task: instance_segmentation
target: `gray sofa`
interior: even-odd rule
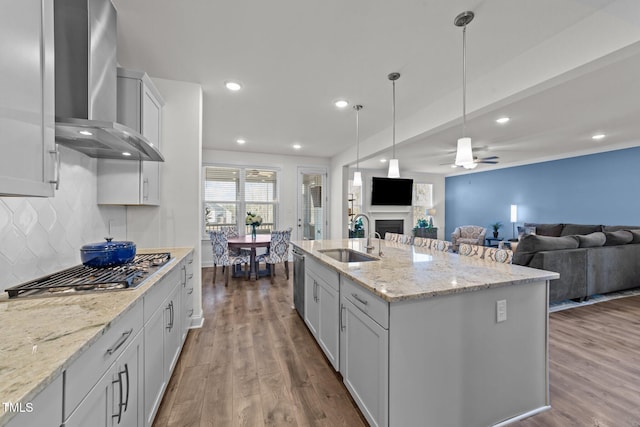
[[[569,299],[583,300],[593,295],[640,287],[640,226],[616,226],[565,224],[525,224],[525,228],[536,233],[521,236],[513,258],[513,263],[539,269],[558,272],[561,278],[550,281],[550,290],[549,303]]]

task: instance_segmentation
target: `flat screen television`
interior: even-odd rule
[[[373,177],[372,182],[371,205],[383,205],[406,206],[412,206],[413,179]]]

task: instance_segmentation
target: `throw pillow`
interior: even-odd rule
[[[565,224],[560,236],[572,236],[578,234],[587,234],[594,233],[597,231],[602,231],[602,225],[595,225],[573,224]]]
[[[602,231],[602,225],[593,225],[571,224],[565,224],[560,236],[580,235],[584,235],[596,232]]]
[[[630,242],[633,243],[640,243],[640,229],[633,229],[629,230],[626,231],[628,231],[632,234],[633,238],[634,239]]]
[[[604,245],[606,241],[606,235],[602,232],[596,232],[585,235],[579,235],[575,236],[578,238],[580,248],[599,247]]]
[[[536,235],[537,231],[535,226],[530,224],[526,224],[522,227],[518,226],[518,237],[519,241],[524,235]]]
[[[553,237],[548,236],[528,235],[524,235],[520,241],[513,257],[513,264],[524,265],[528,265],[536,252],[578,248],[579,244],[578,238],[575,236]]]
[[[634,236],[631,232],[624,230],[620,230],[618,231],[608,232],[604,232],[606,237],[606,241],[604,245],[605,246],[623,245],[629,243],[633,240]]]
[[[535,234],[543,236],[560,237],[565,224],[533,224],[525,223],[524,226],[526,227],[530,226],[534,226],[536,231]]]

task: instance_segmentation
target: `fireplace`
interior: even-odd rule
[[[389,220],[375,220],[375,231],[379,233],[383,240],[386,232],[401,234],[405,233],[404,232],[404,220],[400,219],[393,219]]]

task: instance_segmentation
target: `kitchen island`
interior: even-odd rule
[[[370,424],[378,426],[476,426],[505,425],[549,408],[548,376],[548,281],[559,277],[557,273],[485,261],[393,242],[373,240],[372,260],[362,260],[357,253],[366,253],[363,239],[291,242],[305,253],[304,320],[332,365],[342,375],[345,385]],[[352,249],[360,262],[340,262],[332,249]]]
[[[91,292],[58,296],[9,299],[0,299],[0,399],[4,405],[0,412],[0,425],[34,426],[43,425],[100,425],[90,410],[97,408],[96,414],[105,413],[100,408],[124,407],[117,419],[128,425],[150,425],[157,409],[156,394],[164,392],[166,382],[151,390],[143,380],[146,368],[154,366],[158,355],[162,369],[165,359],[177,359],[189,322],[190,293],[189,274],[194,251],[190,248],[162,248],[141,250],[137,253],[170,252],[171,260],[134,289]],[[125,360],[126,376],[119,371],[112,377],[110,370],[129,350],[133,357]],[[160,370],[153,372],[154,378],[166,379],[175,364],[175,360],[167,360],[168,373]],[[154,331],[159,331],[160,353],[150,348],[159,343]],[[169,317],[171,328],[165,327],[164,319]],[[114,387],[101,396],[101,386],[106,391],[110,386]],[[167,301],[171,302],[170,312],[166,310]],[[166,348],[167,357],[163,357],[163,344]],[[143,351],[145,343],[148,347],[148,355]]]

